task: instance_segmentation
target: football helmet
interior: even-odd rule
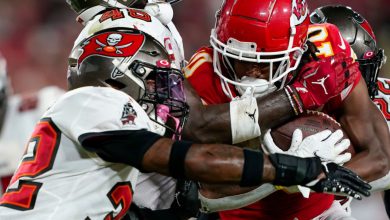
[[[339,5],[330,5],[318,8],[310,15],[311,22],[316,23],[323,23],[325,22],[334,24],[338,27],[343,37],[348,41],[356,55],[359,66],[368,88],[369,94],[371,98],[374,98],[377,93],[377,79],[379,71],[382,66],[386,61],[386,57],[382,48],[378,48],[375,35],[370,25],[366,19],[350,7]]]
[[[161,126],[156,127],[156,129],[164,128],[163,132],[157,131],[170,137],[179,138],[183,126],[188,112],[188,107],[185,97],[183,87],[183,78],[182,74],[179,70],[171,68],[169,55],[162,44],[151,36],[141,31],[134,29],[117,29],[107,29],[97,32],[82,41],[73,49],[69,58],[68,73],[68,85],[69,89],[73,89],[85,86],[105,86],[114,88],[122,91],[126,93],[136,100],[154,122]]]
[[[74,47],[78,45],[82,41],[99,31],[111,28],[132,28],[137,29],[151,36],[162,44],[165,48],[170,56],[170,60],[174,66],[174,68],[181,69],[184,65],[184,55],[180,45],[171,31],[158,20],[158,19],[144,11],[137,9],[123,9],[113,8],[95,16],[85,27],[81,32],[75,42]],[[119,17],[114,17],[118,15]]]
[[[277,87],[282,87],[285,82],[287,74],[297,68],[303,53],[306,49],[305,43],[307,38],[307,34],[309,22],[309,11],[306,0],[266,0],[262,1],[254,0],[225,0],[216,16],[216,24],[214,29],[212,29],[210,42],[214,50],[214,71],[223,79],[225,88],[228,88],[227,83],[234,84],[239,92],[245,90],[244,88],[252,87],[258,93],[263,93],[272,91],[277,89]],[[231,59],[249,62],[261,63],[269,65],[269,80],[262,79],[244,80],[238,78],[234,72],[231,62]],[[228,75],[222,70],[222,66],[227,69]]]

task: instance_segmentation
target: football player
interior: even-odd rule
[[[78,15],[78,21],[87,26],[85,27],[75,42],[75,46],[82,40],[89,36],[91,32],[96,31],[98,26],[101,30],[105,28],[134,27],[151,35],[162,43],[169,54],[171,60],[176,68],[181,68],[184,64],[184,53],[180,35],[171,21],[173,13],[170,3],[174,3],[178,1],[168,1],[168,3],[161,1],[117,1],[113,0],[107,1],[91,1],[69,0],[67,2]],[[159,210],[158,216],[167,215],[172,219],[171,212],[171,205],[174,201],[176,190],[177,192],[176,180],[172,178],[154,173],[144,173],[140,172],[138,177],[137,190],[134,196],[134,201],[132,209],[137,209],[133,213],[140,213],[144,216],[155,215],[151,211]]]
[[[356,156],[346,165],[362,175],[366,180],[372,181],[388,174],[389,151],[383,148],[390,142],[387,126],[380,112],[370,100],[364,81],[359,77],[349,77],[359,67],[351,58],[343,58],[343,56],[351,57],[353,53],[349,45],[340,35],[336,26],[328,24],[309,25],[309,12],[305,1],[286,0],[276,1],[234,1],[226,0],[218,13],[216,25],[211,35],[211,48],[202,48],[193,56],[183,72],[205,104],[211,105],[230,101],[230,111],[231,127],[226,125],[230,115],[219,113],[212,123],[205,123],[201,120],[193,121],[189,118],[190,136],[201,137],[203,141],[216,140],[224,135],[237,143],[257,136],[268,127],[264,124],[280,123],[284,119],[291,118],[294,113],[298,115],[306,109],[322,109],[334,114],[348,134],[357,152]],[[284,219],[289,218],[308,219],[330,216],[334,218],[348,215],[331,195],[313,194],[306,200],[299,194],[290,194],[280,190],[264,199],[244,209],[219,213],[221,219]],[[268,99],[279,95],[279,99],[266,105],[251,107],[251,103],[255,103],[253,98],[247,98],[248,94],[262,97],[256,100]],[[206,126],[214,128],[216,135],[212,132],[204,132]],[[212,127],[215,121],[219,121],[219,127]],[[306,44],[307,29],[309,29],[309,40]],[[253,119],[250,115],[258,116],[259,122]],[[241,127],[235,120],[242,122],[247,121]],[[299,74],[288,74],[294,70]],[[347,66],[347,71],[339,71]],[[287,100],[292,105],[285,105]],[[338,71],[342,74],[333,74]],[[283,212],[280,207],[286,208]],[[225,131],[230,129],[231,133]]]
[[[187,126],[185,129],[186,136],[192,138],[193,140],[230,143],[235,143],[258,136],[260,130],[258,123],[262,124],[262,129],[266,129],[277,123],[281,123],[295,115],[291,108],[291,104],[295,105],[285,91],[276,91],[265,99],[259,99],[257,104],[251,100],[248,106],[248,99],[217,106],[209,106],[206,108],[198,101],[197,96],[187,84],[185,86],[188,97],[188,101],[192,109],[198,109],[194,113],[190,114],[189,120],[191,125]],[[342,79],[334,78],[329,80],[329,85],[334,84],[330,90],[332,93],[322,95],[321,97],[316,97],[316,88],[305,88],[310,92],[301,95],[306,95],[305,103],[307,108],[315,108],[340,92],[344,89],[345,83],[351,84],[355,75],[353,65],[349,66],[351,75],[341,75]],[[255,123],[253,123],[251,118],[244,111],[240,111],[236,106],[243,106],[253,113]],[[338,67],[339,73],[343,72],[343,59],[339,57],[337,62],[333,65]],[[263,117],[258,120],[258,110],[253,108],[261,106]],[[108,12],[106,18],[116,20],[111,17],[121,13]],[[278,105],[270,105],[276,101]],[[233,122],[229,123],[230,115]],[[215,115],[221,115],[216,120]],[[273,117],[266,117],[269,113]],[[318,102],[313,104],[312,101]],[[154,200],[148,199],[149,202]],[[224,123],[223,127],[220,123]]]
[[[318,8],[312,13],[311,20],[316,23],[323,23],[327,22],[336,25],[339,29],[341,34],[351,46],[356,55],[357,60],[359,63],[362,75],[365,80],[368,90],[370,96],[383,113],[388,125],[390,125],[390,117],[388,117],[387,109],[390,97],[387,93],[388,84],[388,79],[384,78],[378,77],[379,72],[381,68],[386,61],[384,50],[378,47],[375,35],[370,25],[366,19],[357,12],[349,7],[338,5],[331,5]],[[352,216],[358,219],[370,219],[373,215],[377,219],[385,219],[387,218],[383,202],[383,190],[372,193],[369,199],[365,200],[364,202],[352,201],[351,206]],[[385,176],[370,183],[377,190],[381,190],[389,187],[388,178],[390,178],[389,173]]]
[[[187,178],[207,183],[228,183],[251,187],[266,182],[282,185],[305,185],[318,192],[342,193],[359,199],[362,195],[368,195],[370,186],[352,172],[333,163],[322,163],[319,157],[300,158],[282,154],[265,155],[259,151],[245,150],[234,146],[219,144],[197,144],[187,141],[178,141],[188,110],[182,85],[183,77],[180,71],[172,68],[169,54],[165,49],[162,42],[148,34],[137,29],[112,27],[94,32],[74,47],[69,58],[68,85],[70,90],[61,97],[44,114],[35,128],[25,152],[6,192],[0,199],[0,218],[49,219],[122,219],[131,205],[139,171],[148,172],[155,172],[179,178]],[[325,130],[315,142],[309,140],[309,144],[315,144],[332,149],[340,137]],[[164,137],[168,133],[172,136]]]
[[[28,94],[11,94],[10,85],[6,69],[6,61],[0,53],[0,197],[7,187],[12,176],[18,165],[19,160],[23,154],[24,147],[30,136],[36,123],[37,123],[44,112],[58,97],[65,92],[61,89],[54,86],[50,86],[43,88],[36,92]]]

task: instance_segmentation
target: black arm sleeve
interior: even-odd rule
[[[144,130],[129,130],[111,131],[96,133],[88,133],[81,135],[78,139],[81,144],[86,150],[90,151],[95,152],[104,160],[109,162],[122,163],[130,165],[142,171],[142,162],[144,155],[151,146],[158,140],[163,137],[155,133],[142,129]]]

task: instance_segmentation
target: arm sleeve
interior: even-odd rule
[[[143,129],[141,130],[134,130],[112,131],[96,133],[87,133],[80,136],[78,140],[84,148],[90,151],[95,152],[104,160],[109,162],[122,163],[132,166],[142,171],[142,162],[144,155],[147,151],[155,142],[161,138],[161,136],[152,132]]]

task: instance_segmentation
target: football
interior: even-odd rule
[[[298,128],[302,130],[303,138],[314,134],[327,129],[331,130],[333,132],[337,130],[337,129],[341,129],[341,125],[334,119],[328,115],[322,112],[314,111],[307,111],[307,112],[288,122],[278,127],[271,130],[271,135],[273,139],[275,144],[284,151],[288,150],[291,144],[292,135],[294,130]],[[354,150],[352,145],[346,150],[354,156]],[[348,137],[343,130],[344,138]]]

